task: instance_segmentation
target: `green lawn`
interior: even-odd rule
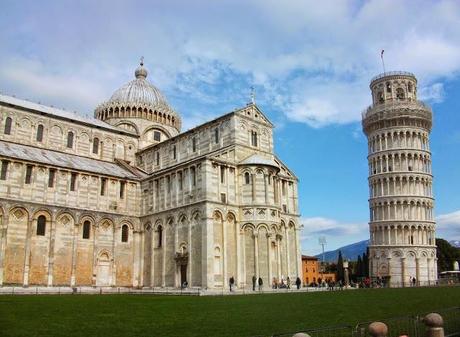
[[[342,324],[354,325],[359,322],[382,319],[389,317],[421,313],[460,305],[460,286],[449,288],[421,288],[360,290],[336,292],[310,293],[272,294],[241,296],[207,297],[138,295],[49,295],[27,296],[0,296],[0,336],[107,336],[111,337],[146,336],[238,336],[269,335],[276,332],[287,332],[301,329]]]

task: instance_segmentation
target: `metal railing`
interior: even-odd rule
[[[420,117],[427,118],[431,119],[432,111],[431,107],[425,103],[421,101],[417,100],[409,100],[397,100],[387,101],[383,103],[379,103],[371,105],[362,112],[362,118],[364,119],[369,117],[369,116],[377,114],[381,112],[386,112],[390,111],[395,112],[402,109],[408,108],[415,109],[414,111],[411,111],[411,115],[420,115]],[[424,112],[419,111],[428,111],[428,113]]]
[[[415,77],[415,75],[413,73],[404,71],[391,71],[389,72],[385,72],[380,74],[376,76],[371,79],[371,83],[379,79],[389,76],[408,76]]]
[[[271,335],[271,337],[291,337],[297,333],[304,333],[312,337],[372,337],[369,328],[372,321],[360,323],[353,327],[347,325],[309,329],[305,329],[287,333],[279,333]],[[388,328],[388,333],[385,337],[397,337],[405,335],[412,337],[426,337],[426,327],[422,319],[428,314],[424,313],[425,314],[396,317],[381,320]],[[444,323],[444,327],[445,337],[460,337],[460,307],[444,309],[434,311],[442,316]]]
[[[307,329],[290,333],[275,334],[271,337],[291,337],[297,333],[305,333],[312,337],[351,337],[353,334],[353,326],[344,325],[342,326],[328,327],[324,328],[312,329]]]

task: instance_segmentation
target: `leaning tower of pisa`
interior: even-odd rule
[[[373,104],[363,113],[362,120],[363,130],[368,139],[369,191],[370,222],[369,267],[371,276],[384,278],[393,286],[408,286],[414,278],[421,285],[432,283],[437,279],[437,270],[435,238],[435,224],[433,211],[434,201],[432,190],[431,154],[429,144],[429,136],[432,125],[432,109],[417,99],[417,80],[413,74],[405,72],[387,72],[372,79],[370,86]]]

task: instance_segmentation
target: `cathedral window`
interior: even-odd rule
[[[158,229],[158,248],[161,248],[162,246],[163,234],[163,230],[162,226],[159,226]]]
[[[83,229],[82,238],[85,239],[90,239],[90,231],[91,225],[90,221],[86,220],[83,225]]]
[[[171,191],[171,179],[169,175],[167,178],[167,190],[169,194]]]
[[[41,142],[43,141],[43,132],[44,128],[42,124],[39,124],[37,128],[36,141]]]
[[[245,176],[245,184],[250,184],[250,175],[247,171],[244,176]]]
[[[49,170],[48,183],[48,187],[52,188],[53,187],[54,187],[55,174],[56,170],[50,168]]]
[[[173,155],[173,159],[176,159],[177,155],[177,152],[176,145],[173,145],[172,150]]]
[[[221,193],[221,201],[222,203],[226,203],[227,202],[226,198],[226,194],[225,193]]]
[[[282,195],[285,196],[286,194],[286,181],[283,180],[282,183]]]
[[[193,137],[192,140],[192,152],[196,152],[196,147],[197,143],[196,141],[196,137]]]
[[[93,143],[93,148],[92,150],[93,154],[98,154],[99,150],[99,140],[96,136],[96,138],[94,138]]]
[[[158,152],[156,152],[156,165],[159,166],[160,164],[160,153]]]
[[[101,196],[104,196],[105,194],[106,187],[106,183],[107,179],[105,178],[101,178],[100,193]]]
[[[215,128],[214,133],[214,139],[216,144],[220,143],[219,142],[219,129],[217,128]]]
[[[119,195],[120,199],[123,199],[124,198],[125,188],[126,182],[122,181],[120,181],[120,191]]]
[[[7,173],[8,169],[9,161],[5,160],[2,160],[2,163],[0,175],[0,180],[6,180]]]
[[[76,187],[76,183],[77,173],[71,173],[70,190],[71,191],[75,191]]]
[[[11,134],[12,123],[12,119],[9,117],[7,117],[5,123],[4,134],[9,135]]]
[[[178,172],[177,178],[178,177],[179,190],[182,191],[183,187],[183,176],[182,172]]]
[[[252,146],[257,147],[258,142],[257,133],[256,131],[251,131],[251,144]]]
[[[33,167],[32,165],[28,165],[27,164],[26,169],[25,184],[30,184],[31,182]]]
[[[129,229],[128,225],[123,225],[122,228],[122,234],[121,241],[124,242],[128,242],[129,234]]]
[[[225,168],[224,166],[220,166],[220,179],[222,184],[225,183]]]
[[[74,133],[70,131],[69,130],[67,137],[67,147],[69,148],[73,148],[74,137]]]
[[[191,174],[191,178],[192,186],[196,186],[196,172],[195,167],[191,167],[190,174]]]
[[[154,131],[153,134],[154,141],[156,141],[160,142],[161,140],[161,133],[158,131]]]
[[[37,219],[37,226],[36,235],[43,236],[45,236],[46,228],[46,218],[44,215],[40,215]]]

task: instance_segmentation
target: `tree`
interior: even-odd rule
[[[369,248],[368,246],[365,254],[363,254],[363,265],[364,277],[370,277],[369,266]]]
[[[339,250],[338,260],[337,265],[337,281],[342,281],[343,283],[344,278],[343,261],[343,259],[341,251]]]
[[[363,264],[362,260],[361,255],[358,255],[356,275],[358,277],[362,277],[363,275]]]
[[[453,270],[453,266],[454,262],[460,260],[460,249],[455,247],[451,246],[449,242],[443,239],[436,238],[438,271],[438,272],[447,271]]]

